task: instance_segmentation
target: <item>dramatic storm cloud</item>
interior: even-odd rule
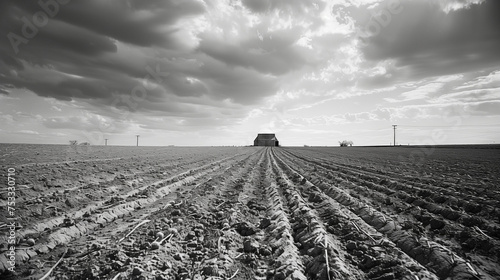
[[[65,143],[72,139],[102,145],[107,138],[110,144],[133,145],[137,133],[144,145],[247,145],[260,132],[277,132],[282,145],[336,145],[337,141],[347,139],[359,145],[388,144],[392,141],[392,124],[398,124],[398,144],[438,142],[430,136],[437,130],[447,135],[438,143],[491,143],[499,140],[500,108],[500,18],[495,14],[500,8],[499,1],[463,0],[371,0],[305,1],[266,0],[217,1],[185,0],[117,1],[42,0],[38,1],[1,1],[0,6],[0,142]]]

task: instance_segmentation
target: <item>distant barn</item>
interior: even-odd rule
[[[254,141],[254,146],[279,146],[279,142],[275,135],[276,134],[258,134]]]

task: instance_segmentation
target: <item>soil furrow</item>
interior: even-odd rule
[[[438,150],[417,162],[410,156],[412,149],[367,147],[330,148],[270,147],[72,147],[62,152],[63,146],[26,146],[10,145],[1,148],[7,154],[20,154],[12,163],[15,169],[17,222],[12,225],[0,214],[0,278],[10,280],[39,278],[50,270],[50,279],[63,280],[69,279],[242,280],[327,280],[338,279],[379,280],[496,279],[500,277],[498,262],[500,255],[500,215],[495,162],[493,149],[472,154],[465,150]],[[0,198],[5,198],[12,189],[0,190]]]
[[[315,210],[310,208],[280,165],[278,160],[275,155],[272,155],[273,168],[277,175],[277,183],[280,188],[280,192],[287,203],[290,215],[294,217],[292,227],[294,240],[300,244],[300,251],[303,255],[303,260],[306,267],[306,275],[312,279],[355,279],[360,278],[350,266],[345,261],[340,251],[344,251],[338,245],[336,238],[328,233],[325,228],[323,223],[319,218]]]
[[[499,202],[500,197],[492,198],[490,195],[478,196],[478,192],[473,195],[464,193],[459,186],[446,184],[440,186],[443,182],[442,178],[437,179],[430,179],[421,183],[422,177],[410,176],[395,172],[389,171],[382,172],[375,168],[369,168],[363,167],[362,163],[358,161],[357,165],[339,163],[333,158],[322,158],[318,157],[314,158],[306,157],[300,155],[296,152],[292,152],[285,150],[287,154],[292,154],[296,157],[314,164],[334,170],[341,170],[345,173],[350,173],[358,177],[364,178],[369,181],[377,182],[381,181],[392,185],[396,184],[404,186],[411,183],[411,188],[416,188],[420,191],[425,192],[429,192],[449,196],[454,198],[453,204],[466,212],[473,214],[477,214],[479,205],[485,207],[484,212],[495,212]]]
[[[311,182],[328,195],[340,203],[348,207],[366,222],[371,225],[380,232],[384,234],[407,254],[430,270],[435,272],[440,278],[455,277],[477,277],[475,272],[479,269],[470,269],[470,263],[455,254],[443,246],[426,238],[420,238],[420,241],[412,234],[407,231],[402,229],[401,225],[396,221],[387,217],[379,211],[351,196],[351,195],[335,186],[324,182],[320,179],[313,178]],[[489,279],[495,279],[482,270],[480,274]]]
[[[456,254],[466,259],[487,271],[493,276],[500,276],[500,272],[497,267],[490,263],[496,263],[500,252],[497,239],[484,235],[480,229],[475,227],[480,219],[461,212],[455,214],[459,215],[453,219],[443,219],[444,214],[449,216],[456,213],[446,208],[439,208],[420,199],[411,200],[412,204],[407,203],[408,196],[402,196],[402,191],[394,191],[369,181],[365,181],[358,176],[349,175],[349,172],[345,173],[341,170],[333,170],[319,165],[308,168],[314,177],[319,177],[321,181],[338,186],[343,189],[349,190],[351,196],[364,201],[370,206],[387,213],[399,221],[404,229],[410,230],[418,237],[423,235],[427,238],[447,247]],[[489,229],[493,226],[490,222],[487,227],[480,227]],[[486,229],[487,234],[493,232]]]
[[[98,209],[105,203],[102,201],[90,206],[85,212],[81,211],[77,211],[69,215],[51,220],[49,223],[41,223],[28,230],[19,232],[19,236],[24,239],[35,238],[39,241],[34,246],[18,252],[16,260],[19,265],[33,257],[39,254],[46,254],[58,246],[67,244],[77,238],[100,227],[104,227],[115,219],[122,218],[155,202],[166,196],[178,187],[191,183],[200,177],[207,176],[211,173],[215,172],[221,168],[221,163],[230,166],[236,156],[232,156],[194,169],[186,171],[176,176],[155,182],[149,185],[143,186],[142,190],[150,188],[152,189],[145,198],[137,198],[137,194],[141,190],[133,190],[123,198],[133,198],[133,200],[108,208],[103,212]],[[7,255],[3,254],[0,257],[1,269],[7,267]],[[245,161],[245,158],[239,161]]]
[[[280,164],[300,186],[303,195],[308,197],[309,204],[318,205],[318,207],[313,207],[318,211],[322,223],[328,226],[328,231],[336,234],[338,239],[336,248],[347,248],[335,251],[344,255],[342,263],[347,259],[366,273],[366,278],[375,279],[381,278],[386,279],[412,279],[416,276],[422,279],[438,279],[435,275],[424,268],[397,248],[395,244],[385,238],[374,228],[367,224],[351,211],[322,193],[319,189],[280,159]],[[332,213],[337,213],[337,215],[332,215]],[[336,204],[337,207],[332,207]]]

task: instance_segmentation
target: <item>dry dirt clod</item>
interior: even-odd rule
[[[270,247],[268,246],[264,246],[259,248],[259,254],[263,256],[270,256],[272,253],[272,251]]]
[[[190,240],[196,237],[196,233],[194,231],[190,231],[190,233],[189,231],[185,238],[185,240]]]
[[[206,276],[212,276],[219,277],[223,276],[223,273],[216,264],[210,264],[202,268],[202,274]]]
[[[254,253],[257,252],[260,246],[260,244],[255,240],[251,238],[246,238],[243,242],[243,248],[244,252],[250,253]]]
[[[134,267],[134,269],[132,271],[132,275],[137,276],[142,275],[144,273],[144,269],[143,269],[139,267]]]
[[[347,250],[351,251],[357,249],[357,243],[353,241],[348,241],[346,245]]]
[[[241,235],[244,236],[249,236],[254,234],[258,231],[255,228],[246,222],[242,222],[234,225],[235,230]]]
[[[271,220],[269,218],[265,218],[261,220],[259,226],[260,229],[265,229],[271,224]]]
[[[159,249],[160,245],[159,243],[155,241],[156,242],[151,243],[151,249],[152,249],[154,250]]]
[[[188,255],[183,253],[177,253],[173,255],[173,257],[175,260],[182,261],[188,258]]]
[[[175,228],[171,228],[167,231],[174,236],[178,236],[179,234],[178,230]]]
[[[26,243],[30,246],[34,246],[36,242],[35,241],[33,238],[30,238],[26,240]]]

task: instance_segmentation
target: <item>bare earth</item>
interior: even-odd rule
[[[500,150],[494,146],[475,149],[468,147],[349,147],[345,148],[283,147],[124,147],[0,144],[1,185],[0,194],[0,279],[7,279],[58,279],[385,279],[500,279]],[[9,168],[15,168],[15,205],[8,205],[7,177]],[[14,245],[15,267],[8,263]],[[9,244],[11,234],[15,234],[14,244]],[[15,220],[15,230],[9,226]]]

